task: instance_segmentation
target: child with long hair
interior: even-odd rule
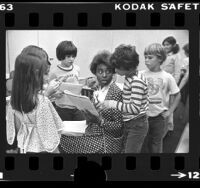
[[[15,63],[15,72],[14,76],[10,103],[8,107],[6,120],[7,140],[10,145],[12,145],[16,136],[17,138],[18,147],[21,153],[38,153],[43,152],[54,153],[58,153],[58,146],[60,142],[60,136],[59,129],[62,129],[63,125],[62,121],[47,96],[44,95],[44,87],[45,78],[48,77],[48,60],[47,53],[43,49],[32,45],[25,48],[20,55],[17,56]]]
[[[176,40],[173,36],[169,36],[163,40],[162,44],[167,54],[167,58],[166,59],[161,66],[161,68],[165,71],[169,73],[174,77],[177,85],[180,79],[181,73],[181,63],[180,52],[179,54],[180,49],[179,45]],[[166,127],[166,133],[168,132],[169,134],[169,136],[174,129],[173,114],[171,114],[168,120]]]

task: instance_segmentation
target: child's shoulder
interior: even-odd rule
[[[42,94],[40,94],[38,95],[38,99],[40,103],[40,104],[45,103],[49,103],[50,101],[48,97]]]

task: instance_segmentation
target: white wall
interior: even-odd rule
[[[163,39],[171,35],[175,37],[177,41],[181,48],[185,43],[189,42],[189,32],[186,30],[8,30],[6,40],[7,44],[6,55],[6,74],[15,69],[14,68],[14,64],[16,56],[20,53],[22,49],[28,45],[37,45],[47,51],[50,58],[53,58],[52,67],[56,65],[58,62],[56,58],[56,48],[59,42],[65,40],[72,40],[78,49],[77,57],[74,62],[81,67],[81,76],[84,77],[92,75],[89,69],[89,65],[92,59],[97,52],[101,50],[108,50],[113,52],[115,47],[116,47],[120,44],[128,44],[135,45],[136,49],[140,56],[139,70],[146,69],[144,62],[144,48],[150,44],[155,42],[162,43]],[[181,51],[182,58],[184,57],[182,49]],[[118,79],[120,82],[121,78]]]

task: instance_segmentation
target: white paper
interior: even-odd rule
[[[85,129],[86,129],[88,125],[86,124],[86,120],[82,120],[84,121],[63,121],[64,127],[61,131],[62,134],[69,133],[80,133],[84,134],[85,133]]]
[[[81,94],[81,92],[83,85],[81,84],[76,84],[63,82],[60,86],[59,89],[62,91],[67,90],[74,94],[79,95]]]

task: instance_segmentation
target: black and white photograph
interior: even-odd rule
[[[189,153],[189,31],[184,29],[180,30],[136,30],[127,30],[6,30],[6,140],[6,153],[25,154],[43,153],[72,154],[108,154],[163,153]]]

